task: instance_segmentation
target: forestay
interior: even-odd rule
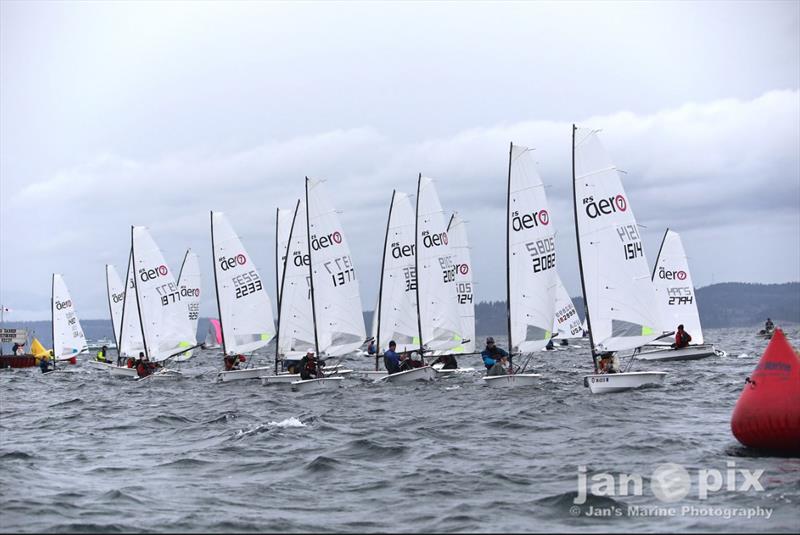
[[[660,335],[660,320],[653,286],[639,231],[630,202],[624,191],[619,174],[600,142],[594,130],[576,129],[574,143],[574,197],[585,297],[588,307],[588,322],[595,351],[616,351],[636,348],[654,340]]]
[[[558,334],[558,339],[580,338],[583,331],[580,318],[574,305],[564,286],[560,276],[556,273],[557,286],[556,291],[555,314],[553,331]]]
[[[136,280],[134,272],[132,254],[129,255],[128,270],[126,277],[120,331],[120,336],[117,342],[120,356],[137,358],[140,352],[144,352],[144,346],[142,338],[142,330],[140,322],[139,310],[136,297]]]
[[[181,299],[185,302],[187,318],[191,326],[192,337],[185,341],[189,347],[197,345],[196,336],[199,319],[199,312],[201,296],[201,275],[198,255],[189,249],[186,253],[178,277],[178,283]],[[176,357],[177,361],[187,360],[192,357],[193,351],[188,351]]]
[[[447,230],[451,250],[455,266],[456,303],[460,321],[460,332],[463,339],[462,343],[453,349],[453,353],[471,353],[475,351],[475,315],[473,293],[472,267],[465,221],[455,212],[450,219]]]
[[[271,302],[266,289],[266,285],[239,238],[222,212],[211,212],[211,226],[215,281],[224,350],[226,354],[235,354],[252,352],[268,344],[275,334],[275,328]]]
[[[313,301],[319,353],[331,356],[340,356],[358,349],[363,343],[366,335],[358,282],[349,247],[337,215],[330,203],[322,181],[306,179],[306,193],[310,260],[313,292]]]
[[[696,300],[695,292],[689,269],[687,257],[680,237],[678,233],[668,229],[665,233],[653,271],[652,278],[660,311],[663,331],[675,331],[678,324],[683,324],[685,329],[692,337],[692,344],[703,344],[704,340]]]
[[[119,348],[121,329],[121,325],[123,312],[125,288],[114,265],[106,264],[106,271],[107,293],[108,298],[110,315],[115,343]]]
[[[133,226],[132,231],[132,246],[134,271],[136,275],[135,292],[139,308],[142,333],[148,358],[153,361],[162,361],[194,345],[188,341],[196,338],[187,314],[186,300],[182,296],[174,275],[168,266],[161,251],[146,228],[141,226]]]
[[[450,352],[463,343],[458,309],[456,305],[455,266],[447,232],[447,225],[435,186],[431,178],[419,176],[416,215],[416,258],[418,286],[417,290],[419,321],[423,347],[428,350]]]
[[[511,144],[508,191],[509,190],[507,221],[508,247],[507,253],[508,271],[508,294],[511,348],[512,352],[529,352],[544,349],[552,335],[557,283],[556,264],[555,231],[550,219],[550,212],[543,183],[535,167],[531,149]]]
[[[417,317],[415,253],[415,219],[414,210],[406,193],[394,192],[387,224],[387,232],[383,254],[379,307],[376,307],[374,335],[379,345],[378,352],[382,354],[388,347],[390,341],[394,340],[397,345],[396,351],[401,352],[419,349],[420,345],[418,321]]]
[[[54,355],[56,360],[64,360],[88,350],[88,346],[81,326],[76,314],[72,299],[61,274],[53,274],[51,303],[52,307],[52,319]]]
[[[280,358],[303,356],[309,348],[314,348],[314,322],[312,310],[307,232],[305,203],[299,200],[288,225],[290,234],[287,240],[288,250],[287,261],[283,273],[279,319],[280,323],[278,345],[278,354]]]

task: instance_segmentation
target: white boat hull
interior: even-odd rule
[[[89,367],[100,370],[106,370],[110,368],[115,367],[115,365],[110,363],[94,360],[90,360],[86,362]]]
[[[487,386],[494,388],[506,388],[522,386],[529,386],[537,384],[541,378],[541,374],[508,374],[510,375],[484,376],[482,379]]]
[[[300,380],[300,374],[294,374],[282,373],[277,375],[261,376],[261,381],[264,386],[275,384],[283,384],[295,382]],[[345,377],[353,373],[353,370],[340,368],[336,369],[331,372],[326,368],[326,377]]]
[[[425,367],[416,368],[392,374],[388,374],[376,380],[383,381],[399,383],[411,382],[420,380],[429,381],[434,380],[438,373],[431,366],[423,366]]]
[[[291,384],[292,391],[301,392],[335,390],[341,386],[344,377],[324,377],[324,378],[294,381]]]
[[[228,382],[241,380],[256,379],[269,375],[274,368],[267,366],[263,367],[257,367],[240,370],[222,371],[218,373],[217,380],[223,382]]]
[[[107,368],[110,375],[118,377],[138,377],[138,374],[135,368],[122,367],[118,366],[112,366]]]
[[[584,377],[584,385],[590,388],[591,394],[619,392],[637,388],[649,384],[654,384],[659,385],[663,383],[667,373],[665,372],[656,371],[652,372],[632,372],[588,375]]]
[[[463,373],[471,373],[475,372],[475,368],[464,368],[448,369],[434,368],[437,374],[446,375],[451,375]]]
[[[355,370],[352,374],[357,375],[371,379],[379,379],[388,375],[388,372],[384,370]]]
[[[160,369],[147,376],[140,378],[137,377],[137,381],[152,381],[175,380],[180,379],[184,376],[180,371],[168,369]]]
[[[641,352],[636,355],[636,360],[654,361],[691,360],[695,360],[718,355],[722,353],[710,344],[690,346],[679,349],[673,349],[669,347],[660,348],[656,346],[644,347]]]

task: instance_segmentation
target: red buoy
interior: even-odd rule
[[[780,329],[776,329],[757,367],[748,379],[733,412],[731,423],[731,428],[734,435],[743,445],[753,448],[789,454],[800,455],[800,358],[789,343]]]

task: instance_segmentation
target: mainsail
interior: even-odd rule
[[[574,204],[581,274],[589,329],[593,347],[593,355],[599,352],[633,349],[656,339],[660,334],[660,320],[653,286],[639,231],[630,202],[624,191],[619,174],[600,142],[595,131],[573,127],[573,158]]]
[[[107,264],[106,269],[107,294],[108,298],[110,315],[115,343],[119,348],[121,326],[124,302],[125,288],[114,266]]]
[[[692,337],[692,344],[703,344],[704,340],[697,306],[695,292],[688,264],[688,260],[679,233],[667,229],[664,236],[652,274],[652,278],[660,311],[663,331],[675,331],[678,324],[683,324],[685,329]]]
[[[396,351],[401,352],[415,350],[420,347],[419,330],[417,316],[415,254],[415,218],[408,194],[394,191],[390,207],[383,256],[378,305],[374,317],[374,331],[377,353],[382,354],[387,349],[390,341],[395,341],[397,345]]]
[[[117,342],[119,355],[121,357],[130,357],[137,358],[140,352],[144,353],[144,344],[142,338],[142,331],[140,323],[139,310],[136,297],[136,280],[135,276],[132,255],[132,251],[129,255],[128,269],[125,282],[119,338]]]
[[[450,246],[455,264],[456,302],[460,320],[460,332],[463,339],[463,343],[453,349],[453,353],[471,353],[475,351],[475,315],[473,295],[473,273],[465,221],[455,212],[450,219],[447,230]]]
[[[51,306],[54,356],[56,360],[66,360],[89,349],[81,326],[76,314],[72,299],[61,274],[53,274]]]
[[[198,255],[189,249],[186,253],[178,277],[178,284],[181,298],[185,303],[185,310],[193,335],[189,340],[185,340],[189,347],[197,346],[196,336],[199,319],[199,314],[201,294],[201,276]],[[176,357],[177,361],[187,360],[192,357],[193,351],[188,351]]]
[[[277,208],[276,217],[276,250],[275,254],[276,262],[276,291],[278,310],[280,310],[282,291],[281,289],[284,269],[292,224],[295,217],[296,208],[287,209]]]
[[[315,320],[318,355],[340,356],[358,349],[364,342],[366,335],[358,282],[349,247],[337,215],[331,204],[322,182],[306,178],[306,208],[308,232],[308,247],[312,292],[312,310]]]
[[[462,343],[462,336],[458,310],[456,306],[455,264],[452,252],[448,244],[447,226],[442,208],[432,179],[425,177],[419,174],[416,204],[415,258],[417,271],[418,328],[421,338],[421,346],[430,351],[451,352]]]
[[[583,331],[580,318],[575,307],[562,282],[560,276],[556,275],[557,283],[553,332],[558,334],[558,339],[562,340],[573,338],[580,338]]]
[[[239,238],[223,213],[211,211],[211,228],[215,283],[220,321],[222,329],[223,347],[226,355],[252,352],[268,344],[275,334],[275,327],[271,303],[266,287],[252,259],[248,254]]]
[[[537,171],[529,148],[512,144],[510,148],[507,218],[507,243],[509,331],[511,353],[536,351],[545,348],[552,335],[557,283],[556,264],[555,231],[550,219],[550,212],[545,193],[544,185]]]

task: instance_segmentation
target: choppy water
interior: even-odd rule
[[[730,416],[747,377],[768,343],[752,336],[753,330],[724,329],[707,331],[706,338],[728,352],[728,357],[681,363],[638,363],[635,369],[662,369],[670,372],[664,386],[610,395],[591,395],[580,379],[591,367],[586,341],[575,342],[582,347],[540,354],[534,368],[546,376],[538,387],[505,390],[483,387],[477,374],[443,379],[429,384],[385,385],[349,377],[337,393],[296,394],[284,386],[264,387],[257,381],[217,385],[214,380],[220,356],[207,351],[183,366],[187,378],[176,382],[138,382],[114,378],[80,364],[77,373],[43,376],[35,369],[0,372],[0,530],[5,531],[111,532],[418,531],[797,531],[800,527],[800,459],[759,456],[740,446],[730,432]],[[644,477],[643,496],[590,497],[574,517],[579,465],[587,467],[588,474],[639,474]],[[730,461],[736,469],[763,470],[763,491],[719,491],[699,500],[697,469],[728,470]],[[664,462],[682,464],[694,478],[689,496],[671,504],[658,501],[650,487],[650,473]],[[770,518],[724,518],[726,509],[759,508],[772,511]],[[631,516],[627,506],[641,506],[641,510],[676,509],[674,518]],[[373,360],[350,359],[349,367],[369,368]],[[589,508],[611,513],[609,518],[588,518]],[[459,365],[481,367],[477,357],[466,357]],[[796,344],[800,328],[786,330]],[[682,506],[699,508],[685,513]]]

